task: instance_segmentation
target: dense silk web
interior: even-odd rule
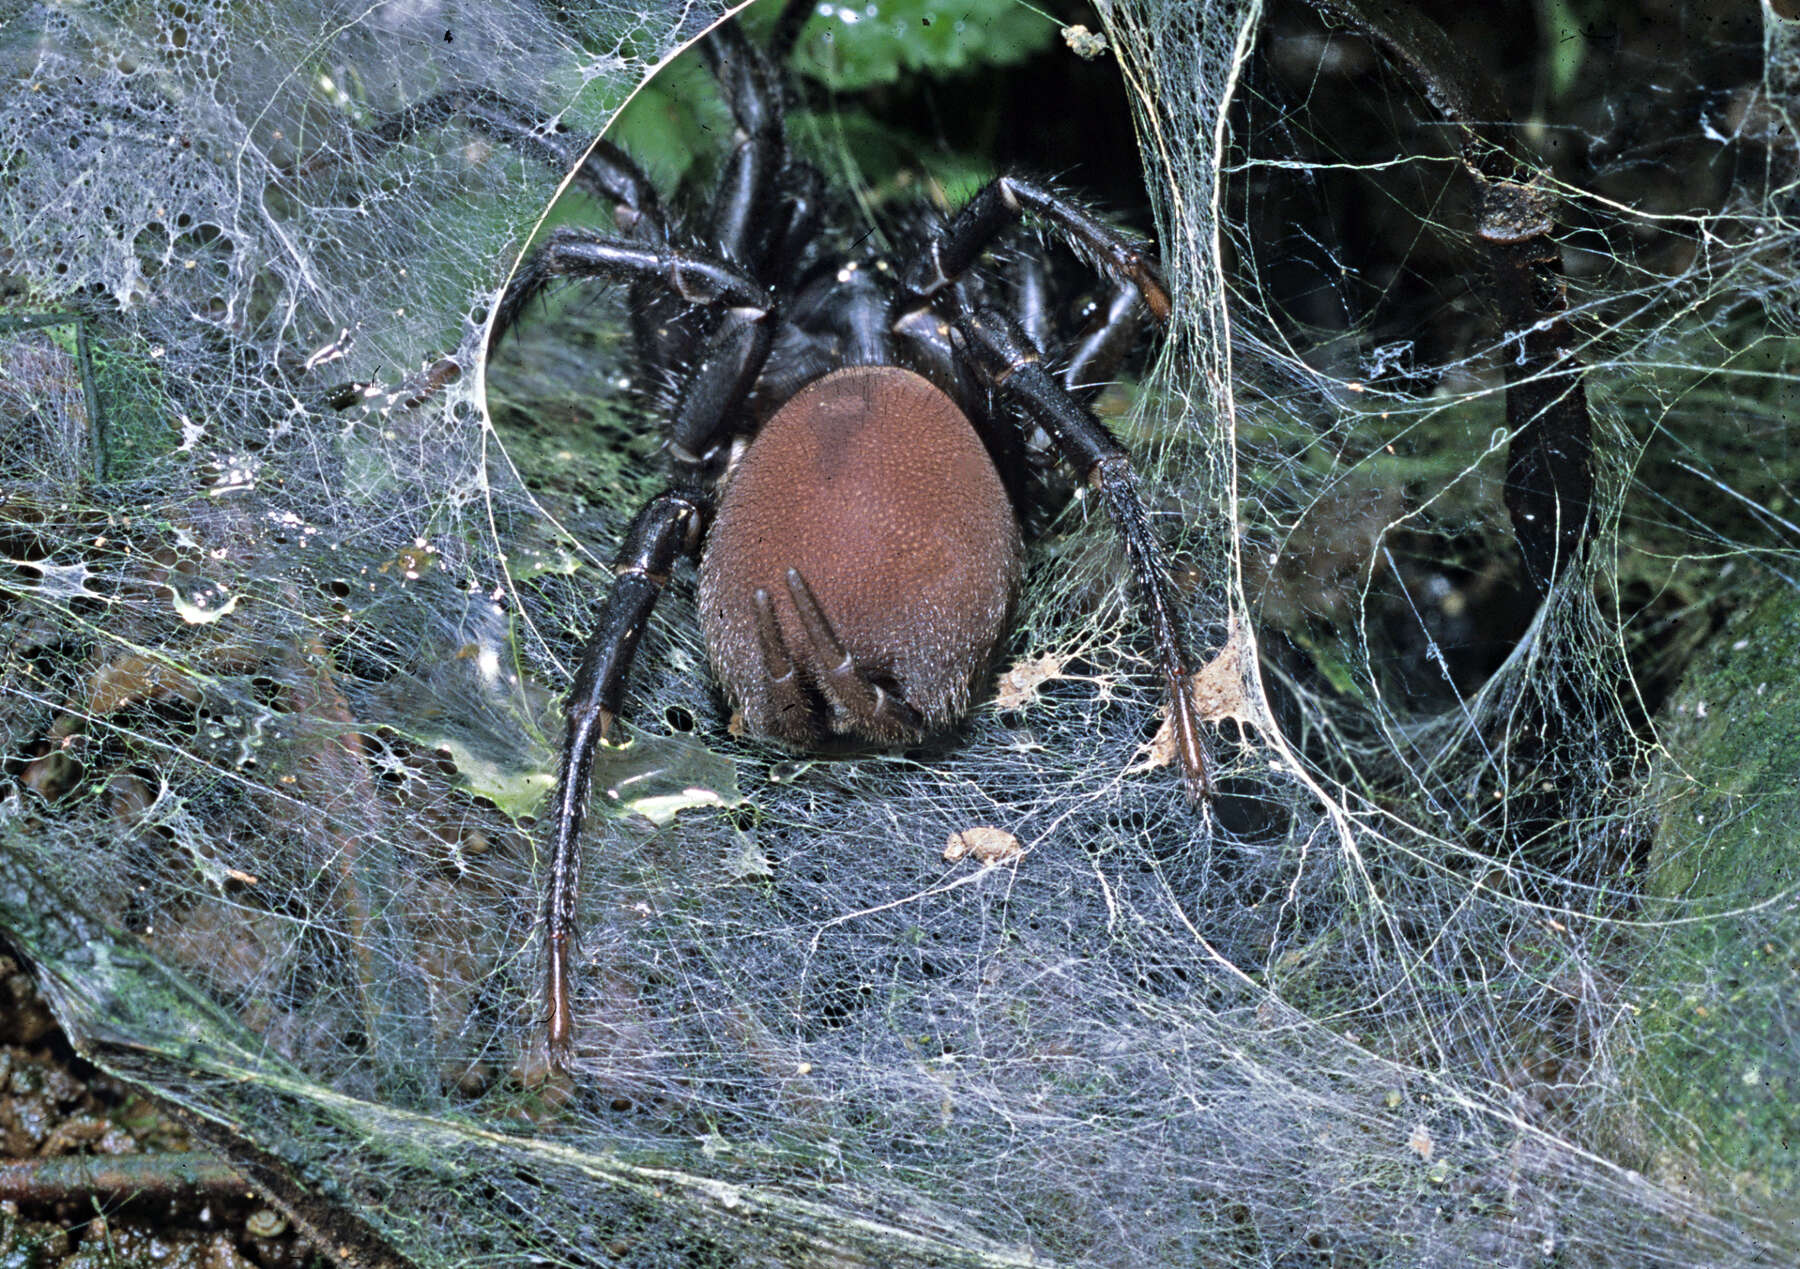
[[[1729,1265],[1793,1259],[1792,1178],[1721,1169],[1722,1133],[1674,1097],[1721,1006],[1788,1062],[1722,1064],[1779,1133],[1794,1095],[1796,884],[1791,868],[1667,886],[1654,845],[1692,808],[1697,777],[1663,748],[1664,720],[1707,707],[1670,689],[1733,585],[1792,586],[1793,403],[1800,394],[1795,112],[1800,30],[1769,6],[1707,83],[1627,56],[1583,119],[1591,180],[1551,177],[1597,456],[1586,544],[1540,599],[1522,575],[1505,505],[1507,340],[1492,318],[1455,153],[1404,73],[1365,70],[1388,149],[1355,147],[1316,113],[1343,49],[1226,1],[1100,5],[1138,132],[1175,315],[1117,427],[1137,453],[1207,674],[1216,799],[1191,808],[1160,732],[1162,691],[1105,518],[1078,496],[1031,550],[1020,621],[992,702],[944,742],[902,753],[810,761],[735,737],[705,667],[688,572],[675,578],[631,681],[630,740],[598,776],[586,861],[576,1077],[554,1080],[530,1052],[538,1029],[538,806],[553,777],[556,712],[623,521],[657,481],[653,385],[627,384],[619,295],[557,304],[490,368],[481,355],[486,314],[566,175],[451,118],[413,133],[386,126],[406,107],[446,92],[525,99],[574,159],[637,87],[721,14],[702,4],[23,6],[0,27],[0,739],[0,925],[32,960],[70,1033],[102,1065],[240,1136],[320,1203],[311,1218],[429,1264]],[[1339,227],[1406,215],[1421,245],[1396,262]],[[1659,162],[1713,182],[1654,204],[1633,172]],[[1700,819],[1696,859],[1730,823]]]

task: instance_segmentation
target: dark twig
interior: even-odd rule
[[[1508,421],[1511,433],[1504,495],[1530,583],[1542,595],[1568,566],[1585,541],[1592,512],[1593,483],[1591,421],[1567,307],[1566,285],[1557,241],[1554,201],[1538,177],[1541,165],[1522,150],[1496,94],[1472,63],[1428,17],[1399,0],[1314,0],[1318,7],[1355,25],[1405,69],[1438,112],[1453,126],[1464,164],[1477,186],[1477,236],[1493,267],[1496,306],[1503,324]]]
[[[330,1197],[320,1194],[317,1178],[302,1179],[288,1161],[222,1125],[175,1102],[158,1100],[161,1109],[207,1147],[232,1161],[266,1202],[283,1213],[301,1234],[322,1250],[342,1269],[415,1269],[415,1263],[392,1245],[385,1236],[358,1213],[349,1195]]]
[[[255,1190],[234,1168],[206,1152],[160,1152],[117,1156],[65,1156],[0,1163],[0,1201],[41,1206],[71,1201],[85,1205],[94,1199],[107,1204],[141,1198],[204,1201],[255,1198]]]

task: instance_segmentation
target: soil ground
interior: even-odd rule
[[[38,993],[29,973],[0,944],[0,1269],[296,1269],[327,1263],[287,1222],[139,1092],[98,1070],[77,1056]]]

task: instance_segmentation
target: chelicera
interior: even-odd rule
[[[646,623],[678,556],[699,557],[699,618],[712,667],[745,732],[799,749],[911,743],[953,725],[971,706],[1005,635],[1020,580],[1022,468],[1060,457],[1090,487],[1121,536],[1170,700],[1176,748],[1191,796],[1207,787],[1184,634],[1128,455],[1087,405],[1136,340],[1145,314],[1166,318],[1170,302],[1149,248],[1056,187],[1010,173],[987,184],[945,223],[920,213],[890,228],[891,251],[856,253],[820,173],[788,152],[776,73],[811,3],[790,3],[766,53],[728,21],[700,43],[735,123],[735,138],[710,207],[676,220],[632,158],[604,141],[585,154],[575,179],[615,207],[616,233],[563,227],[524,259],[496,309],[491,340],[499,340],[554,280],[595,278],[631,287],[635,345],[646,378],[676,384],[668,411],[669,486],[636,512],[613,564],[615,573],[568,696],[561,776],[551,812],[551,869],[546,900],[548,1044],[552,1065],[566,1069],[572,1043],[568,953],[575,936],[580,835],[595,752],[618,718],[625,681]],[[1024,249],[996,268],[983,257],[1010,242],[1028,220],[1095,264],[1111,291],[1084,330],[1065,334],[1053,319],[1046,262]],[[556,143],[513,121],[491,100],[459,102],[477,127],[544,150]]]

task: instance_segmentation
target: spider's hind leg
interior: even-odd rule
[[[710,496],[693,489],[670,489],[655,496],[635,516],[614,564],[615,578],[585,648],[565,709],[566,725],[562,763],[553,809],[555,818],[546,904],[548,1055],[554,1068],[566,1070],[572,1042],[572,1020],[568,988],[569,947],[575,940],[580,864],[579,844],[595,754],[619,714],[624,684],[648,619],[677,556],[695,552],[712,509]]]
[[[1191,798],[1210,797],[1210,781],[1199,731],[1199,715],[1190,689],[1195,668],[1187,649],[1181,616],[1169,583],[1160,550],[1145,513],[1128,451],[1066,386],[1046,370],[1019,324],[998,309],[984,308],[964,318],[958,328],[972,363],[998,392],[1015,400],[1052,438],[1063,458],[1099,496],[1106,512],[1122,539],[1150,628],[1169,698],[1175,746]]]

